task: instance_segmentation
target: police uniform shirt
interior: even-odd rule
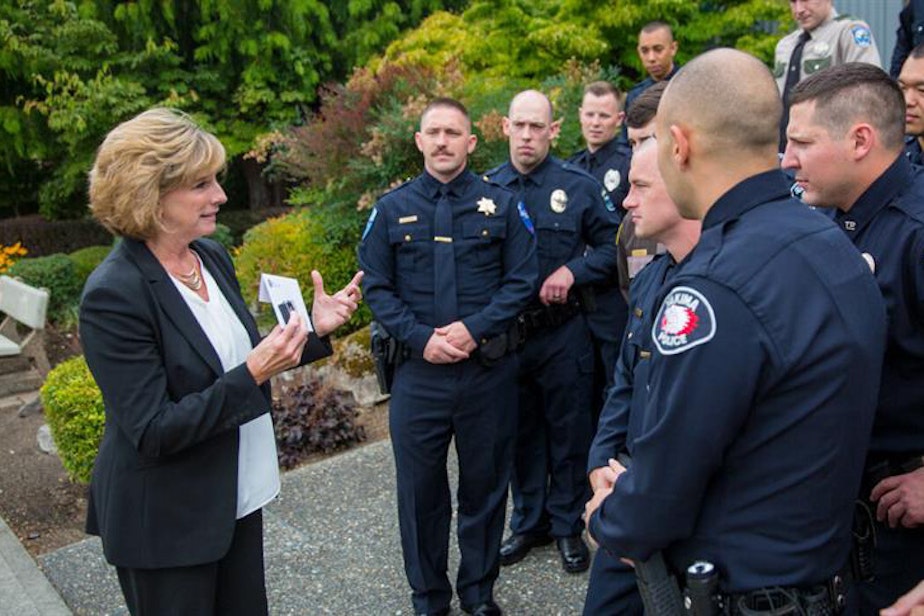
[[[675,269],[674,261],[668,253],[658,257],[636,277],[631,286],[629,320],[627,324],[615,370],[614,384],[609,393],[600,416],[595,436],[588,457],[588,472],[607,465],[609,460],[625,449],[631,456],[634,437],[638,434],[639,413],[643,412],[647,398],[647,370],[651,355],[651,329],[653,314],[657,307],[658,291]]]
[[[922,149],[920,141],[918,137],[913,135],[908,135],[905,137],[904,152],[905,157],[914,165],[922,165]]]
[[[631,217],[627,216],[623,220],[619,227],[617,234],[617,270],[619,287],[625,297],[629,296],[630,283],[656,256],[665,252],[665,247],[660,243],[654,240],[641,238],[635,234],[635,225]]]
[[[629,110],[633,101],[643,92],[657,82],[649,76],[630,89],[626,97],[625,106],[624,106],[627,111]],[[667,75],[666,80],[670,80],[678,71],[680,69],[680,65],[675,62],[672,67],[671,71]],[[625,134],[626,127],[624,123],[623,128]]]
[[[824,68],[849,62],[864,62],[881,67],[881,59],[869,27],[865,22],[846,15],[840,17],[833,8],[831,16],[810,32],[811,38],[805,45],[803,50],[799,80]],[[797,29],[780,40],[776,47],[774,73],[781,94],[783,93],[791,56],[802,30]]]
[[[568,162],[588,172],[602,184],[607,193],[611,203],[615,206],[621,220],[624,210],[622,203],[628,193],[629,186],[628,175],[631,158],[631,149],[614,138],[592,153],[588,149],[584,149],[574,154]]]
[[[897,80],[904,62],[912,50],[924,41],[924,0],[906,0],[905,7],[899,12],[899,26],[896,32],[896,41],[891,60],[890,69],[890,76]]]
[[[460,319],[476,341],[500,334],[534,294],[536,282],[535,244],[525,208],[520,208],[510,192],[466,171],[449,183],[449,198],[453,208],[452,239],[456,269],[457,302]],[[426,172],[385,195],[377,203],[366,226],[359,250],[359,260],[364,273],[364,296],[376,318],[396,339],[408,345],[413,353],[420,357],[435,328],[446,323],[435,323],[434,264],[434,215],[442,184]]]
[[[883,454],[895,456],[924,454],[924,169],[913,166],[901,155],[889,168],[876,180],[847,212],[837,211],[835,221],[853,242],[874,271],[874,275],[885,298],[889,321],[889,326],[880,397],[870,448],[871,455]]]
[[[525,205],[535,228],[539,266],[539,287],[547,277],[561,266],[566,265],[573,275],[575,285],[598,284],[612,280],[616,264],[616,251],[615,238],[618,221],[613,204],[604,198],[602,188],[596,180],[584,171],[553,156],[549,156],[526,176],[522,176],[510,162],[488,172],[487,176],[497,183],[518,193],[519,198]],[[585,251],[587,246],[593,247],[591,251]]]
[[[610,203],[614,205],[619,219],[623,219],[624,211],[621,204],[627,195],[629,186],[628,174],[631,157],[631,149],[616,137],[592,153],[587,149],[582,150],[573,155],[568,162],[588,172],[603,185]],[[604,285],[595,285],[594,290],[596,306],[594,311],[587,312],[587,320],[595,339],[609,341],[615,345],[621,338],[627,319],[627,309],[624,297],[620,295],[614,280],[610,280]],[[613,363],[609,362],[603,369],[610,369]]]
[[[791,198],[785,175],[776,169],[744,180],[721,197],[706,214],[700,241],[658,295],[658,310],[653,320],[649,394],[633,450],[633,462],[589,521],[591,534],[609,553],[645,560],[661,549],[678,571],[697,559],[711,560],[722,574],[721,590],[736,593],[774,586],[806,586],[830,579],[843,565],[851,546],[852,506],[859,484],[865,449],[875,409],[885,332],[885,314],[881,295],[862,258],[832,223]]]

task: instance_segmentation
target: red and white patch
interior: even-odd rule
[[[669,292],[662,303],[652,328],[652,338],[659,351],[665,355],[677,354],[695,346],[706,343],[715,336],[716,324],[713,310],[707,299],[697,290],[687,287],[676,287]]]

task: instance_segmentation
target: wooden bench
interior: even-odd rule
[[[43,377],[47,374],[50,368],[44,347],[44,331],[46,315],[49,299],[49,292],[44,289],[38,289],[3,274],[0,278],[0,312],[6,316],[0,324],[0,358],[22,356],[28,358]]]

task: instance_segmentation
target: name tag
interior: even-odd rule
[[[398,219],[398,224],[406,224],[410,223],[417,222],[419,216],[415,215],[405,216]]]

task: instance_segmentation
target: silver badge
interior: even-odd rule
[[[558,213],[563,213],[567,206],[568,198],[566,192],[562,189],[556,189],[551,193],[550,206],[553,212]]]
[[[486,197],[482,197],[477,203],[478,208],[477,209],[478,213],[483,213],[487,216],[495,215],[496,211],[496,206],[495,202],[491,199]]]
[[[813,49],[814,53],[820,56],[827,56],[830,50],[830,46],[827,42],[823,41],[818,41],[813,45]]]
[[[603,180],[604,185],[609,192],[611,192],[618,188],[621,182],[621,173],[616,169],[609,169],[605,174]]]
[[[875,274],[876,268],[875,260],[871,254],[865,252],[861,255],[868,265],[872,273]]]

